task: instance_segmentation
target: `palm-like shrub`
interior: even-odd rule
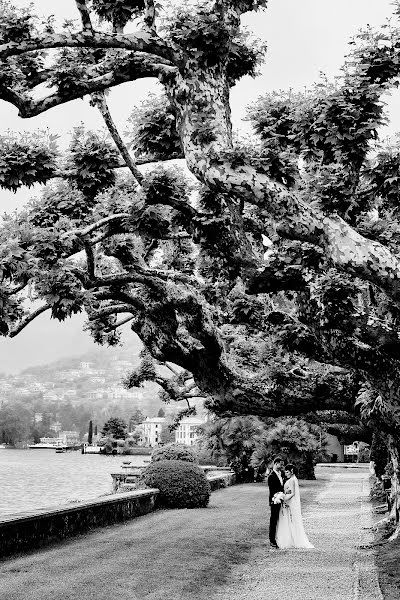
[[[202,428],[202,436],[200,442],[202,450],[210,451],[211,455],[218,461],[218,464],[227,464],[236,472],[236,482],[254,481],[254,470],[251,458],[257,444],[264,431],[264,425],[258,418],[251,416],[236,416],[234,417],[222,418],[205,424]]]
[[[196,454],[194,452],[191,448],[185,445],[177,443],[170,443],[155,449],[151,456],[151,461],[154,462],[168,460],[176,460],[190,462],[194,463],[197,462]]]
[[[298,476],[303,479],[315,479],[314,466],[317,455],[321,453],[320,428],[307,422],[302,419],[293,417],[286,417],[278,420],[269,428],[265,432],[257,441],[251,458],[251,462],[254,468],[259,468],[261,464],[266,466],[271,463],[274,457],[278,455],[282,457],[286,463],[293,463],[297,466],[298,472]]]
[[[208,505],[210,494],[210,486],[204,473],[197,465],[186,461],[178,460],[159,460],[150,464],[142,473],[142,480],[147,487],[158,488],[160,492],[157,499],[158,506],[168,508],[202,508]]]

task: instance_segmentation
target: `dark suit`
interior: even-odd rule
[[[284,487],[275,471],[272,471],[268,477],[269,495],[269,502],[271,510],[269,530],[269,539],[272,544],[276,544],[276,529],[278,521],[281,504],[273,504],[272,501],[274,494],[284,491]]]

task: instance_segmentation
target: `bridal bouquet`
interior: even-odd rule
[[[272,503],[275,504],[279,504],[283,502],[284,498],[284,493],[282,492],[279,492],[275,493],[272,499]]]

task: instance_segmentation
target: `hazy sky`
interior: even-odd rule
[[[270,0],[268,10],[264,13],[258,13],[246,16],[246,22],[255,35],[268,41],[268,53],[266,62],[259,79],[244,78],[232,92],[231,101],[234,121],[237,125],[244,112],[245,106],[265,91],[290,88],[300,90],[317,80],[321,71],[330,77],[338,74],[344,58],[349,49],[347,45],[352,36],[365,25],[380,26],[391,13],[391,0]],[[33,323],[14,339],[0,338],[0,371],[15,372],[32,365],[44,363],[67,355],[83,353],[94,346],[89,336],[81,330],[83,318],[77,317],[63,325],[53,321],[45,314]],[[96,111],[86,101],[78,100],[53,109],[35,118],[23,120],[18,117],[17,109],[0,100],[0,134],[7,130],[28,131],[49,128],[64,136],[75,126],[83,121],[89,127],[101,127],[102,123]],[[116,122],[122,131],[126,119],[132,109],[149,91],[157,88],[152,80],[121,85],[112,91],[109,97],[109,104]],[[46,15],[55,14],[61,18],[78,18],[74,0],[64,0],[56,3],[52,0],[34,0],[33,4],[39,14]],[[23,205],[33,192],[25,190],[14,194],[0,190],[0,212],[10,212]],[[388,100],[391,119],[391,131],[400,130],[399,93]],[[26,6],[30,1],[12,0],[13,5]]]

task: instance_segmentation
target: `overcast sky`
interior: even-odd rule
[[[391,0],[270,0],[268,10],[264,13],[251,14],[246,17],[246,23],[255,34],[268,42],[268,53],[266,62],[259,79],[244,78],[232,92],[231,100],[234,122],[237,127],[247,105],[265,91],[290,88],[300,90],[309,86],[318,79],[321,72],[331,77],[339,74],[344,57],[349,51],[348,42],[357,31],[367,25],[376,26],[382,25],[391,13]],[[82,331],[82,316],[62,324],[53,321],[45,314],[14,339],[0,338],[0,371],[15,372],[32,365],[40,364],[72,354],[80,354],[95,346],[89,336]],[[53,109],[35,118],[23,120],[18,117],[17,109],[0,100],[0,134],[8,130],[25,131],[48,128],[64,136],[75,126],[83,122],[90,128],[102,127],[102,123],[96,111],[86,101],[78,100]],[[132,109],[148,92],[156,90],[156,84],[151,80],[118,86],[109,95],[109,104],[116,122],[122,131],[126,120]],[[56,3],[52,0],[33,0],[36,12],[42,15],[55,14],[61,18],[78,18],[74,0],[64,0]],[[0,213],[10,212],[22,206],[33,192],[24,190],[15,194],[0,190]],[[391,122],[390,132],[400,130],[399,93],[388,99]],[[12,4],[25,7],[30,1],[12,0]]]

